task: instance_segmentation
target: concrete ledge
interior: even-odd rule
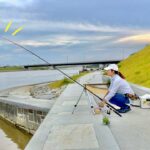
[[[39,110],[47,112],[50,110],[54,102],[50,100],[46,100],[42,99],[43,100],[31,98],[29,99],[25,98],[27,99],[11,98],[6,98],[0,97],[0,102],[7,104],[13,105],[18,107],[28,109]]]

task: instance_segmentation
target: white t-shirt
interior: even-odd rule
[[[117,93],[124,94],[128,94],[126,93],[130,94],[134,94],[134,93],[127,81],[121,78],[119,75],[115,74],[111,79],[111,83],[109,89],[108,88],[109,93],[106,95],[104,99],[107,101],[108,101]]]

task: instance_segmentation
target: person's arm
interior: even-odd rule
[[[115,81],[112,85],[110,90],[108,92],[104,98],[104,101],[108,102],[117,92],[119,88],[120,84],[120,82],[119,81]]]
[[[103,99],[99,104],[100,107],[104,107],[105,105],[106,100],[105,99],[106,95],[110,92],[108,90],[107,93],[105,95]]]
[[[116,94],[120,85],[120,83],[119,85],[120,81],[114,81],[111,85],[111,86],[106,94],[103,99],[103,100],[99,105],[100,107],[104,107],[106,103],[107,102]]]
[[[108,95],[109,91],[108,90],[103,99],[104,102],[105,97]]]

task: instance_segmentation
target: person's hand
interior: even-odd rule
[[[103,101],[99,103],[99,107],[104,107],[105,105],[105,101]]]

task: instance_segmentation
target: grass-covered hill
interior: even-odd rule
[[[130,82],[141,85],[147,87],[149,87],[150,89],[150,45],[145,46],[142,50],[141,50],[136,53],[133,54],[126,59],[119,63],[119,67],[120,71],[121,72],[125,75],[126,79]]]

